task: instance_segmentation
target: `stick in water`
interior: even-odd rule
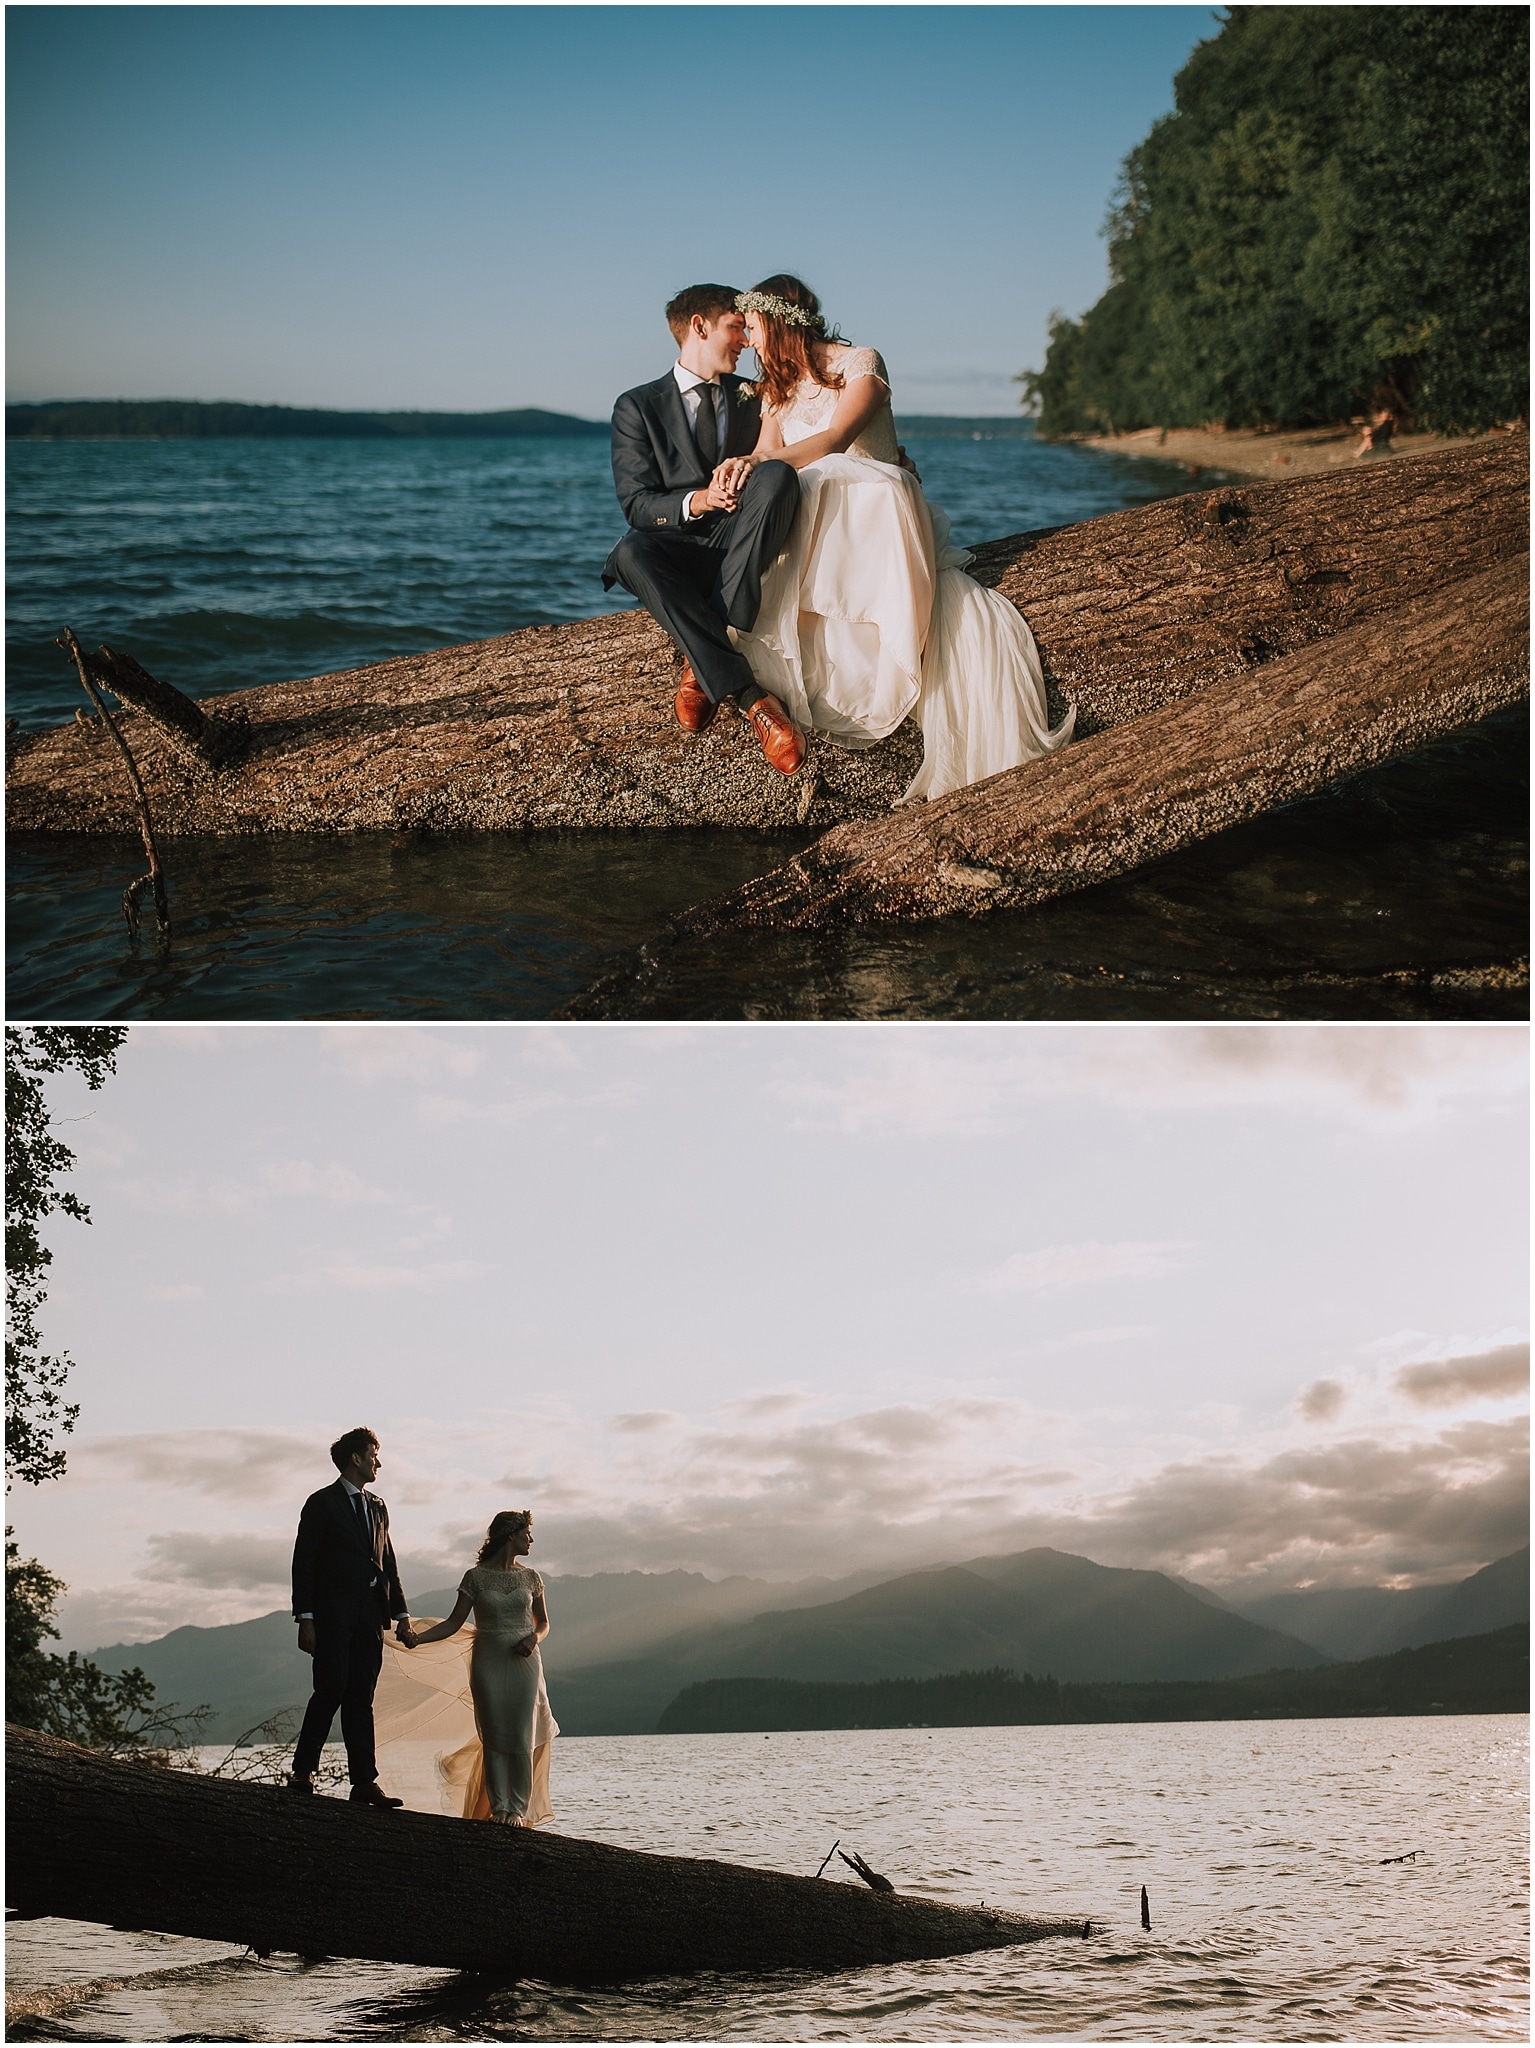
[[[146,888],[151,889],[158,929],[164,935],[169,935],[170,923],[165,879],[154,838],[147,796],[133,758],[109,710],[90,676],[82,650],[73,631],[66,626],[54,642],[69,651],[88,697],[101,716],[124,759],[140,815],[141,834],[149,867],[147,875],[137,877],[124,892],[121,904],[131,940],[137,937],[139,928],[138,898]]]
[[[1151,1922],[1148,1893],[1144,1884],[1141,1889],[1140,1909],[1142,1929],[1150,1931]]]
[[[824,1872],[825,1868],[839,1848],[840,1838],[833,1843],[817,1872],[815,1877],[819,1878]]]

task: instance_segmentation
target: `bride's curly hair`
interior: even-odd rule
[[[531,1527],[533,1517],[531,1509],[516,1511],[501,1511],[493,1517],[477,1556],[476,1565],[483,1565],[489,1557],[501,1549],[515,1531]]]
[[[758,389],[766,403],[777,410],[786,405],[796,385],[808,378],[824,388],[842,390],[843,378],[818,367],[812,343],[842,343],[845,338],[826,324],[818,297],[801,280],[790,274],[777,274],[753,286],[752,292],[772,296],[803,310],[808,317],[806,324],[792,324],[768,312],[757,313],[764,335],[763,346],[757,351],[762,371]]]

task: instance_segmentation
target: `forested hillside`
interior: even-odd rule
[[[1026,399],[1047,435],[1222,423],[1230,427],[1321,423],[1386,406],[1399,421],[1458,432],[1526,416],[1528,401],[1528,12],[1524,7],[1235,7],[1218,35],[1198,47],[1175,81],[1176,106],[1129,156],[1108,225],[1111,288],[1079,321],[1054,315],[1044,370],[1025,374]]]
[[[657,1732],[678,1733],[923,1726],[1059,1725],[1116,1722],[1322,1718],[1439,1713],[1525,1713],[1529,1705],[1529,1625],[1521,1622],[1491,1633],[1320,1669],[1275,1671],[1222,1680],[1133,1683],[1066,1683],[1003,1669],[864,1684],[805,1683],[766,1677],[718,1679],[688,1686],[662,1711]]]

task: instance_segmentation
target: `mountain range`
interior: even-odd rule
[[[1456,1586],[1402,1592],[1368,1589],[1275,1595],[1245,1607],[1158,1572],[1109,1567],[1047,1548],[884,1577],[876,1573],[782,1585],[741,1577],[716,1582],[685,1571],[547,1578],[552,1630],[543,1655],[555,1711],[567,1735],[649,1733],[679,1689],[701,1681],[745,1676],[841,1683],[912,1679],[1001,1667],[1076,1683],[1235,1679],[1274,1669],[1301,1670],[1529,1620],[1528,1549],[1497,1561]],[[104,1669],[142,1667],[163,1699],[214,1707],[208,1738],[230,1740],[281,1708],[303,1705],[308,1671],[286,1611],[218,1628],[185,1627],[151,1643],[112,1646],[89,1653]],[[440,1588],[412,1600],[417,1615],[447,1613],[454,1591]]]

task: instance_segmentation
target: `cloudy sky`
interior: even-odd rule
[[[1107,284],[1100,228],[1124,156],[1172,104],[1172,77],[1219,20],[1209,6],[944,6],[8,6],[8,398],[178,397],[319,406],[472,409],[538,405],[604,419],[618,390],[662,372],[671,356],[660,308],[688,282],[748,283],[785,267],[805,273],[850,336],[883,348],[905,411],[998,415],[1017,406],[1016,371],[1042,362],[1050,308],[1081,312]]]
[[[280,1607],[298,1504],[329,1477],[327,1442],[361,1420],[376,1428],[407,1592],[455,1581],[495,1508],[535,1507],[538,1561],[552,1573],[673,1567],[783,1579],[948,1560],[1047,1543],[1107,1562],[1157,1566],[1229,1588],[1456,1578],[1527,1540],[1525,1032],[1512,1028],[809,1027],[137,1028],[100,1095],[60,1084],[54,1102],[94,1224],[55,1223],[49,1340],[72,1351],[82,1416],[63,1483],[10,1496],[22,1544],[70,1582],[65,1643],[85,1647]]]

